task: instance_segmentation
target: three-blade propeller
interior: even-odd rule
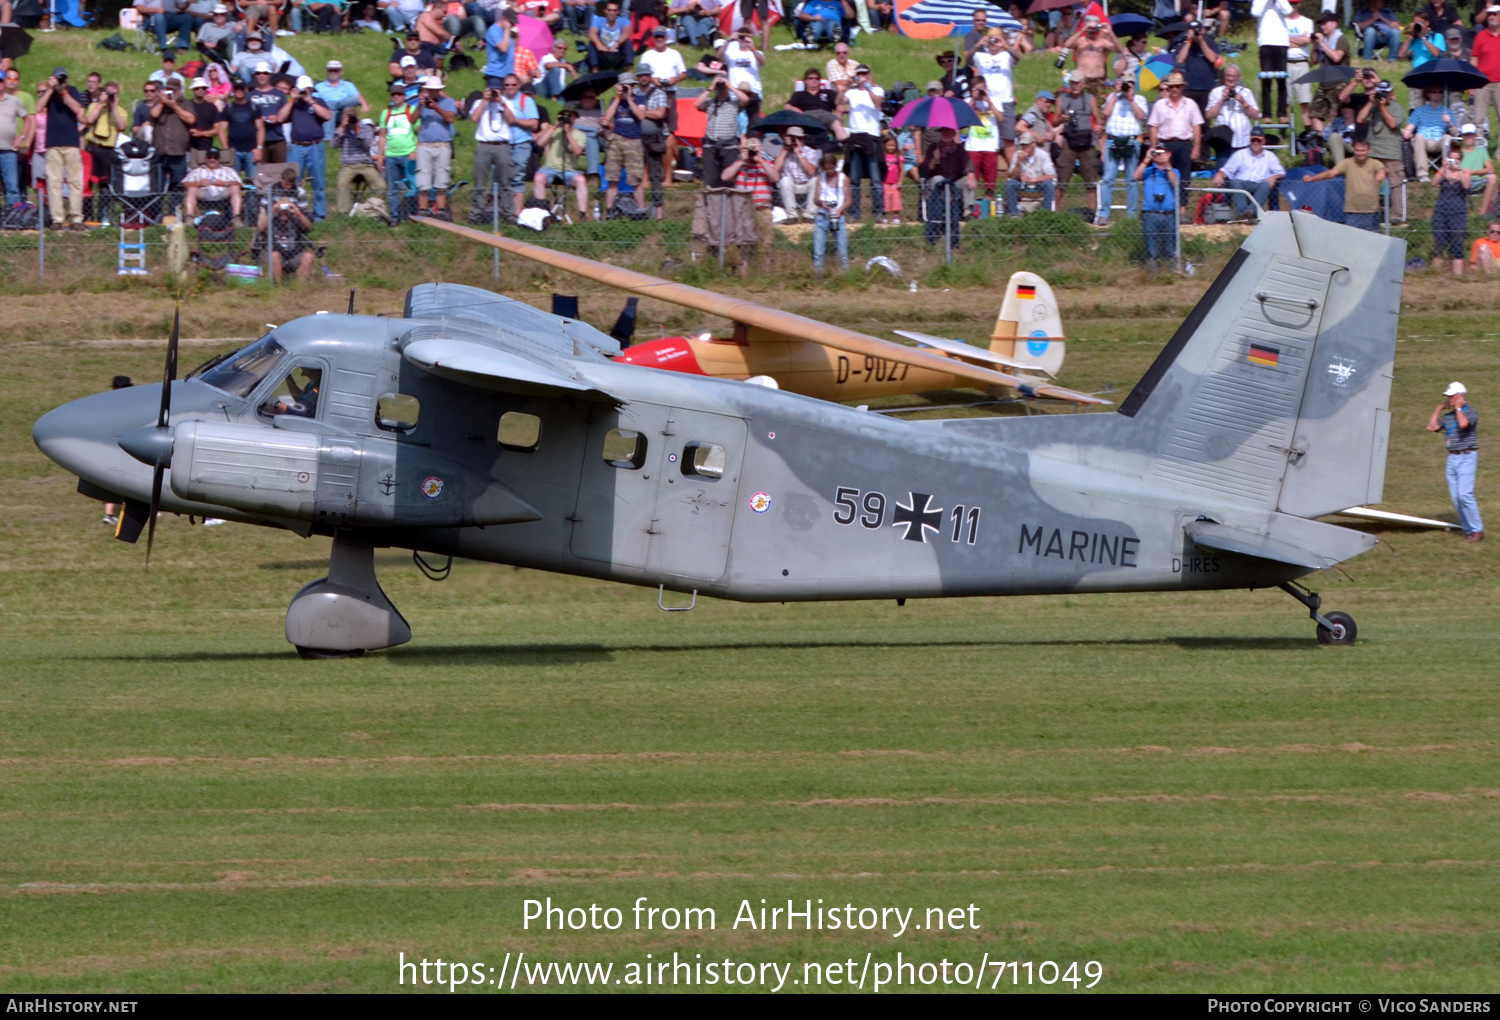
[[[164,369],[160,408],[156,427],[159,435],[169,435],[169,425],[172,383],[176,380],[180,326],[180,308],[176,308]],[[170,453],[165,457],[157,456],[155,462],[148,522],[146,565],[149,566],[160,503],[165,466],[170,462]]]

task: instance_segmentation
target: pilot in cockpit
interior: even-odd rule
[[[262,413],[273,415],[286,415],[309,418],[315,417],[321,382],[321,369],[299,366],[291,371],[277,390],[262,407]]]

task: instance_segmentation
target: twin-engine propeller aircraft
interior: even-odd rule
[[[1017,272],[1010,278],[988,349],[955,340],[909,331],[895,332],[932,350],[922,350],[650,275],[482,231],[421,217],[417,221],[622,290],[723,317],[735,323],[732,337],[669,337],[630,346],[613,359],[618,362],[727,379],[769,381],[782,390],[827,400],[856,401],[965,388],[979,388],[996,397],[1048,398],[1083,405],[1109,402],[1052,384],[1066,353],[1057,303],[1047,282],[1035,273]],[[576,318],[576,303],[566,310],[555,302],[553,311]],[[618,323],[611,335],[627,340]],[[629,305],[620,322],[635,318]]]
[[[356,654],[409,641],[411,630],[376,582],[373,548],[390,546],[622,581],[743,601],[891,599],[976,595],[1281,587],[1309,608],[1322,643],[1352,643],[1356,624],[1291,582],[1371,549],[1376,538],[1313,518],[1381,498],[1405,243],[1297,213],[1266,215],[1115,413],[906,421],[756,385],[617,363],[618,342],[593,328],[475,288],[425,283],[410,290],[403,318],[313,315],[280,326],[250,345],[175,382],[175,329],[163,385],[93,394],[47,413],[33,427],[43,453],[78,476],[85,496],[125,503],[121,537],[133,541],[161,509],[332,536],[330,571],[295,594],[286,617],[286,636],[306,657]],[[737,301],[732,320],[799,328],[787,314]]]

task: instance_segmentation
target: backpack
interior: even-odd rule
[[[124,40],[118,31],[112,35],[96,43],[96,48],[100,48],[120,52],[133,51],[137,48]]]
[[[221,210],[214,209],[207,212],[200,216],[196,228],[197,238],[200,243],[211,243],[220,244],[236,241],[236,234],[232,218]]]
[[[640,208],[633,193],[622,193],[617,196],[615,204],[609,211],[606,218],[610,220],[619,219],[627,219],[635,221],[647,220],[650,211]]]

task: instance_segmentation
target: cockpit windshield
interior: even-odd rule
[[[217,364],[211,364],[198,378],[203,382],[238,397],[246,398],[286,353],[285,349],[272,334],[268,334]]]

